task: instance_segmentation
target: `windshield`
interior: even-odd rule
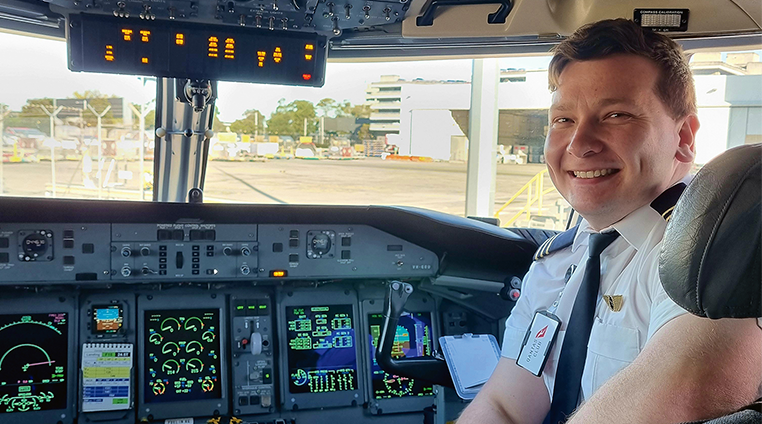
[[[364,63],[328,63],[324,88],[314,88],[219,82],[204,193],[206,202],[235,202],[267,204],[396,205],[420,207],[458,215],[465,215],[472,59]],[[66,66],[66,46],[64,42],[0,33],[0,53],[7,63],[0,72],[8,87],[0,95],[2,139],[2,195],[14,196],[152,200],[154,131],[155,82],[152,78],[70,72]],[[570,209],[546,176],[543,151],[550,97],[547,87],[548,56],[500,58],[498,138],[494,153],[496,168],[493,213],[505,226],[564,228]],[[701,125],[697,140],[697,168],[728,148],[762,141],[762,64],[759,52],[697,53],[692,56]]]

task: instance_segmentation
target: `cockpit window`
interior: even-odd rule
[[[465,214],[472,59],[327,64],[324,88],[219,82],[204,190],[206,202],[237,202],[267,204],[366,205],[398,205],[420,207],[460,215]],[[153,78],[70,72],[66,65],[66,45],[60,41],[0,33],[0,52],[5,62],[0,72],[6,87],[0,94],[2,141],[1,195],[13,196],[137,200],[152,200],[153,175],[155,84]],[[499,58],[498,121],[494,214],[504,226],[563,228],[570,208],[554,188],[545,170],[543,148],[548,126],[547,56]],[[692,56],[701,125],[697,140],[697,168],[730,147],[762,141],[762,65],[759,52],[698,52]]]

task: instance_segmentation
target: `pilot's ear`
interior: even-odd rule
[[[679,161],[685,163],[692,163],[695,157],[695,141],[696,133],[700,126],[699,120],[695,114],[691,114],[682,119],[682,123],[678,133],[679,141],[675,157]]]

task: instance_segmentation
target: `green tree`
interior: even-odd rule
[[[252,135],[257,134],[264,134],[265,120],[264,115],[256,109],[248,110],[244,113],[244,118],[234,121],[230,126],[230,131],[241,134],[248,134]]]
[[[219,109],[216,104],[215,106],[212,130],[216,132],[226,132],[227,129],[225,124],[219,119],[219,115],[220,113]]]
[[[275,135],[286,135],[294,137],[296,139],[303,134],[305,118],[307,121],[307,134],[314,134],[317,130],[316,113],[315,106],[311,102],[304,100],[296,100],[287,104],[285,99],[280,99],[277,107],[270,117],[267,122],[267,127],[270,134]]]
[[[330,98],[325,98],[320,100],[315,107],[317,112],[317,116],[322,116],[330,118],[341,117],[345,117],[350,115],[349,110],[351,106],[349,102],[345,101],[342,103]]]

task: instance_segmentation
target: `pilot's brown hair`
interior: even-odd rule
[[[697,111],[694,83],[687,58],[678,44],[665,35],[642,28],[632,21],[625,19],[614,19],[601,21],[583,26],[553,49],[554,55],[549,66],[549,89],[554,92],[558,87],[558,80],[565,67],[572,62],[598,59],[617,54],[634,54],[651,60],[660,69],[655,89],[657,95],[667,107],[673,119],[682,118]]]

